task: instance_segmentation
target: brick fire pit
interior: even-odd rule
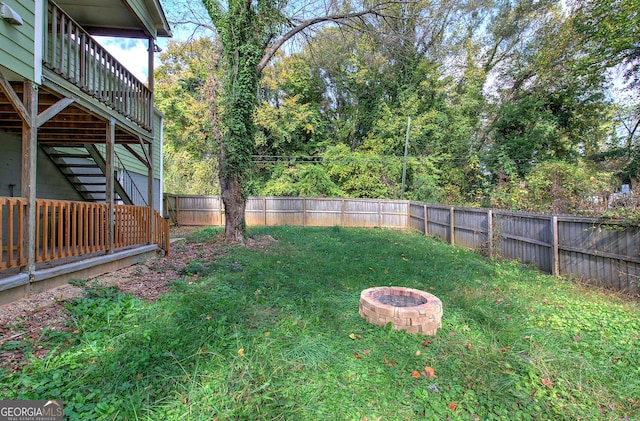
[[[401,287],[377,287],[364,290],[361,294],[359,308],[359,314],[369,322],[381,326],[385,326],[390,322],[396,330],[404,330],[410,333],[419,333],[425,335],[436,335],[437,331],[441,326],[441,318],[443,313],[441,301],[436,296],[420,290]]]

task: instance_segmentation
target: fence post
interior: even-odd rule
[[[407,219],[406,228],[409,229],[411,228],[411,202],[409,201],[406,202],[407,208]]]
[[[381,228],[382,228],[382,214],[381,205],[381,201],[382,200],[378,199],[378,227]]]
[[[267,199],[265,196],[263,199],[263,216],[264,226],[267,226]]]
[[[307,200],[305,196],[302,200],[303,200],[303,227],[306,227],[307,213]]]
[[[179,202],[179,198],[176,194],[176,196],[174,196],[174,205],[175,217],[175,221],[176,225],[180,226],[180,217]]]
[[[490,208],[487,212],[487,242],[488,246],[487,247],[488,257],[491,258],[493,257],[493,221],[492,212]]]
[[[455,229],[454,212],[454,208],[450,206],[450,244],[453,245],[455,244]]]
[[[344,223],[345,209],[345,200],[344,197],[341,201],[341,226],[344,227]]]
[[[558,224],[558,220],[557,216],[553,216],[551,220],[551,230],[552,244],[551,251],[552,275],[559,276],[559,251]]]
[[[427,236],[429,235],[428,222],[428,208],[426,204],[423,205],[424,211],[424,232],[425,236]]]

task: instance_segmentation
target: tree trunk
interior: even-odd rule
[[[225,211],[225,227],[224,240],[230,242],[244,244],[244,238],[246,229],[245,216],[245,207],[246,203],[242,188],[242,181],[237,174],[229,173],[226,169],[227,162],[225,150],[222,146],[219,156],[219,166],[220,170],[219,175],[221,191],[221,195]]]

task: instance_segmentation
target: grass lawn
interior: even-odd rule
[[[270,235],[278,241],[262,242],[263,247],[231,247],[216,261],[195,258],[184,267],[171,292],[155,302],[144,302],[111,288],[87,287],[87,296],[68,305],[74,332],[49,331],[40,339],[55,351],[41,359],[34,358],[21,372],[0,374],[0,399],[63,399],[67,419],[222,420],[393,420],[640,419],[640,307],[638,303],[578,286],[508,261],[490,261],[470,251],[453,247],[415,233],[368,229],[270,227],[249,230],[257,241]],[[437,295],[444,304],[443,327],[435,337],[423,337],[368,324],[357,314],[360,290],[388,284],[417,288]],[[219,231],[207,229],[191,234],[187,241],[210,242],[212,248],[221,246],[213,240]]]

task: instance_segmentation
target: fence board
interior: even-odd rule
[[[342,225],[342,213],[343,199],[317,198],[307,198],[306,207],[306,225],[311,226],[338,226]]]
[[[451,242],[450,229],[450,207],[429,207],[427,210],[427,215],[429,234],[432,236],[439,238],[443,241],[447,242]]]
[[[421,203],[410,202],[410,216],[409,214],[410,221],[410,228],[427,234],[426,227],[426,220],[425,218],[427,209],[425,205]]]
[[[454,229],[455,244],[472,249],[486,250],[488,245],[488,214],[486,210],[478,209],[460,208],[462,209],[454,209],[455,231]]]

